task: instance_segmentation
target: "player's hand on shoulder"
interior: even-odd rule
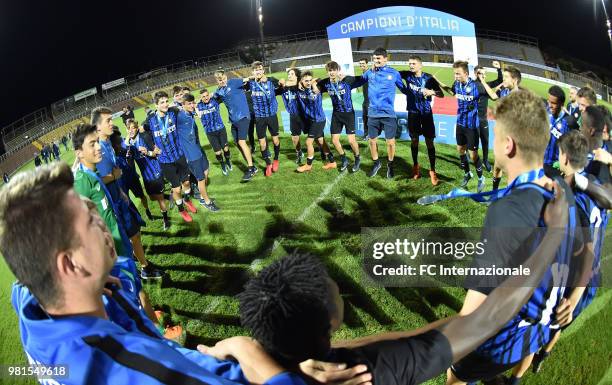
[[[548,179],[544,187],[554,191],[554,196],[546,205],[543,218],[547,227],[552,228],[552,227],[565,228],[568,220],[568,204],[565,191],[558,182]]]
[[[496,60],[492,62],[492,64],[493,68],[500,69],[501,67],[501,65],[499,61]]]
[[[302,374],[313,379],[318,383],[323,384],[350,385],[371,384],[372,380],[372,375],[367,370],[367,365],[357,365],[348,369],[345,364],[323,362],[310,359],[299,364]]]

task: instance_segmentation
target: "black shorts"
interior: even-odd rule
[[[458,125],[456,127],[456,139],[457,145],[462,146],[467,146],[468,150],[477,151],[479,142],[479,129],[473,129]]]
[[[421,135],[428,139],[432,139],[436,137],[435,131],[435,127],[433,118],[433,114],[422,114],[418,113],[408,112],[408,128],[410,137],[416,139]]]
[[[231,131],[234,141],[237,142],[240,140],[246,140],[249,127],[251,120],[245,117],[236,122],[232,122]]]
[[[395,117],[368,117],[368,135],[370,139],[375,139],[384,131],[386,140],[394,139],[397,132],[397,121]]]
[[[192,176],[195,177],[197,183],[198,182],[206,179],[206,172],[209,168],[209,163],[207,157],[203,152],[203,156],[197,160],[189,161],[187,163]]]
[[[488,358],[481,356],[475,352],[473,352],[468,355],[451,366],[452,373],[460,380],[464,382],[475,382],[479,380],[490,380],[497,376],[514,367],[518,362],[507,364],[502,364],[491,362]]]
[[[189,176],[190,172],[186,160],[187,159],[183,156],[172,163],[160,163],[163,177],[168,180],[173,188],[180,187],[182,182],[189,180]]]
[[[323,137],[324,133],[324,130],[326,121],[319,122],[311,121],[306,122],[306,123],[308,134],[308,138],[312,138],[317,139]]]
[[[222,149],[228,146],[227,132],[224,128],[220,130],[206,133],[208,140],[212,147],[214,152],[222,151]]]
[[[150,196],[163,194],[165,185],[163,177],[150,181],[144,181],[144,186],[147,193]]]
[[[334,111],[332,115],[331,126],[331,134],[342,134],[342,128],[346,126],[346,134],[348,135],[355,134],[355,111],[347,112],[336,112]]]
[[[134,196],[141,199],[144,197],[144,192],[139,178],[133,178],[135,179],[129,181],[128,186],[128,190],[131,191]]]
[[[292,136],[299,136],[303,134],[307,134],[306,123],[303,118],[299,115],[290,115],[290,131]]]
[[[278,119],[276,115],[272,116],[256,118],[255,125],[256,127],[256,131],[258,139],[266,139],[266,130],[270,131],[271,136],[279,136],[279,126]]]

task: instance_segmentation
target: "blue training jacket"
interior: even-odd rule
[[[393,68],[386,65],[375,70],[368,70],[362,75],[362,79],[368,82],[368,96],[369,102],[368,117],[396,117],[394,104],[395,100],[395,90],[397,86],[403,93],[409,92],[402,80],[399,72]]]
[[[68,377],[57,377],[52,380],[39,380],[44,384],[85,384],[89,385],[104,384],[203,384],[214,385],[249,384],[239,365],[231,361],[221,361],[194,350],[184,348],[172,341],[163,338],[153,324],[121,290],[116,290],[106,305],[109,320],[90,316],[72,316],[52,318],[45,313],[35,298],[25,286],[15,283],[12,292],[12,303],[18,315],[22,343],[30,362],[46,365],[67,365]],[[266,381],[267,385],[305,385],[304,381],[295,374],[284,372]]]

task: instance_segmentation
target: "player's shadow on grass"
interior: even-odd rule
[[[249,280],[251,276],[247,268],[241,267],[218,266],[204,265],[176,265],[165,269],[169,273],[175,270],[178,271],[190,272],[192,278],[188,280],[173,280],[170,275],[164,278],[162,284],[162,288],[171,287],[178,289],[191,291],[195,293],[209,295],[225,295],[232,296],[238,294],[243,290],[245,283]]]

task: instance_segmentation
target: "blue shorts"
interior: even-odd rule
[[[397,121],[395,117],[368,117],[368,123],[367,121],[368,131],[368,135],[370,139],[375,139],[384,131],[386,140],[394,139],[397,131]]]
[[[231,126],[231,131],[234,141],[236,142],[239,140],[246,140],[249,128],[250,123],[250,119],[245,117],[236,122],[233,122]]]
[[[209,163],[207,158],[204,152],[202,157],[196,160],[187,162],[190,172],[195,176],[198,181],[201,181],[205,179],[205,173],[209,168]]]

